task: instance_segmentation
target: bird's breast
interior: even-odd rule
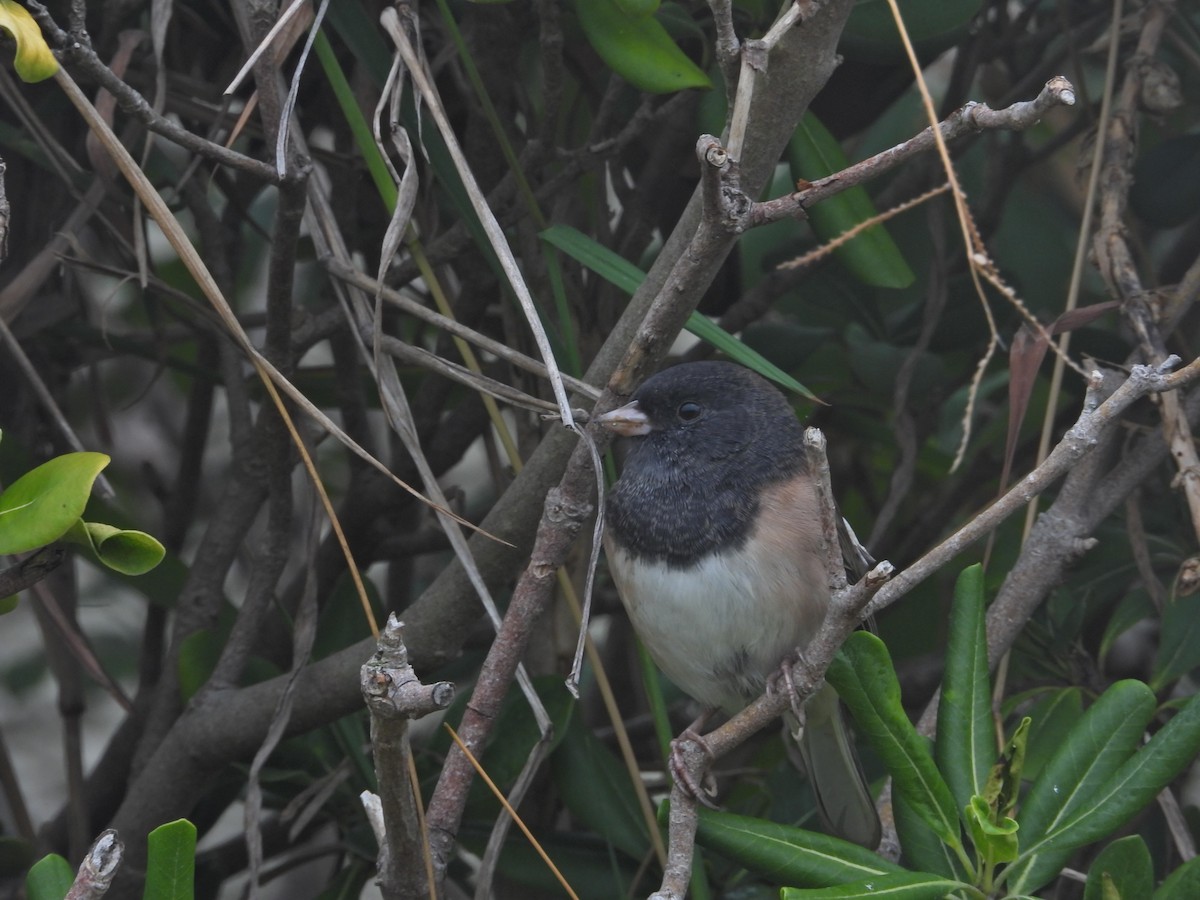
[[[647,556],[624,547],[618,532],[609,531],[605,540],[610,570],[635,629],[660,668],[684,691],[705,705],[735,711],[760,692],[766,680],[788,653],[805,644],[819,627],[828,603],[827,577],[812,523],[796,526],[794,489],[783,487],[767,495],[747,539],[735,547],[708,553],[685,563]]]

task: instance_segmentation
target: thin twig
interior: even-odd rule
[[[269,184],[279,183],[279,177],[271,166],[201,137],[156,112],[150,102],[111,71],[95,53],[88,42],[76,39],[60,28],[44,6],[36,0],[31,0],[28,4],[30,11],[58,48],[55,52],[61,61],[94,80],[114,96],[123,112],[141,122],[151,131],[216,163],[245,172]]]

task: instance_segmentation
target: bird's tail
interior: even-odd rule
[[[793,740],[785,742],[790,750],[797,748],[815,796],[819,814],[826,828],[836,836],[874,850],[881,840],[881,826],[836,692],[826,683],[805,704],[805,724],[798,735],[799,724],[791,714],[785,717],[785,724]]]

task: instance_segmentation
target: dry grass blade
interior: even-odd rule
[[[794,259],[779,264],[776,268],[782,270],[803,268],[831,254],[840,247],[848,243],[861,233],[917,206],[949,190],[951,186],[947,183],[934,188],[861,222],[819,247]]]
[[[437,508],[435,504],[414,488],[397,478],[379,461],[350,437],[309,400],[257,351],[239,322],[205,264],[160,195],[66,71],[60,68],[54,77],[92,129],[98,133],[117,165],[206,297],[214,307],[233,338],[250,359],[288,430],[319,495],[346,559],[367,619],[374,634],[379,634],[365,589],[333,507],[314,464],[279,393],[283,392],[353,452],[385,475],[404,490],[428,505]],[[475,526],[445,508],[437,509],[475,531]]]
[[[975,371],[963,417],[963,434],[950,469],[953,473],[963,461],[970,438],[974,407],[983,376],[999,344],[999,335],[994,315],[988,302],[981,279],[988,281],[1009,301],[1035,330],[1044,331],[1040,323],[1001,276],[989,255],[978,231],[940,129],[935,107],[917,55],[896,0],[887,0],[913,73],[953,197],[962,234],[969,270],[990,334],[989,344]],[[1064,360],[1086,380],[1088,375],[1082,368],[1069,360]],[[1057,354],[1060,348],[1051,345]]]
[[[225,89],[224,94],[229,95],[235,92],[258,60],[271,46],[277,37],[284,29],[288,29],[287,37],[281,43],[284,54],[293,45],[312,20],[311,6],[304,0],[292,0],[291,4],[281,13],[275,23],[263,38]],[[293,18],[300,13],[305,14],[293,23]],[[279,58],[277,50],[276,58]]]
[[[117,160],[122,172],[149,211],[182,262],[212,305],[231,336],[251,361],[286,422],[292,422],[278,394],[283,393],[347,448],[419,501],[449,516],[465,527],[499,540],[448,509],[442,509],[414,488],[392,474],[385,465],[357,443],[278,371],[253,345],[196,250],[158,193],[111,131],[95,114],[95,109],[64,70],[60,69],[54,77],[91,127],[104,132],[105,145]],[[307,458],[306,452],[301,448],[301,454]]]
[[[375,282],[374,303],[369,305],[362,291],[346,291],[344,307],[349,317],[363,357],[374,378],[387,424],[400,439],[417,469],[428,494],[441,509],[449,509],[449,503],[421,445],[409,402],[392,359],[385,354],[382,320],[382,281],[387,265],[406,230],[411,208],[401,199],[389,223],[381,256],[379,279]],[[501,617],[497,606],[462,533],[456,526],[459,518],[437,512],[438,522],[494,627],[499,630]],[[326,253],[348,267],[349,253],[335,217],[328,214],[327,195],[322,194],[324,182],[318,180],[316,193],[322,195],[311,205],[319,226],[314,230]],[[537,696],[527,672],[522,665],[518,670],[517,679],[543,734],[547,734],[550,727],[549,717]],[[449,364],[427,351],[421,351],[421,364],[462,381],[461,370],[447,370]],[[415,203],[415,174],[411,150],[408,146],[405,174],[401,179],[400,192],[405,193],[405,180],[411,181],[407,191]],[[432,291],[438,291],[437,280],[432,270],[425,267],[425,278]],[[372,345],[368,349],[363,342],[364,333],[370,333]],[[404,346],[399,341],[388,341],[396,352]],[[402,83],[402,72],[393,67],[397,82]],[[394,180],[398,175],[388,159],[388,167]],[[503,422],[493,403],[494,420]],[[409,146],[406,134],[402,145]],[[470,384],[479,391],[479,383]],[[400,96],[398,86],[393,95]]]
[[[307,33],[307,37],[292,77],[280,115],[276,138],[276,171],[282,179],[287,173],[287,155],[292,117],[299,91],[301,78],[319,28],[329,6],[329,0],[323,0],[317,10]]]
[[[564,426],[574,427],[574,418],[548,337],[539,319],[531,295],[501,228],[488,206],[466,160],[435,88],[400,22],[395,9],[389,7],[381,14],[381,21],[401,54],[417,89],[428,107],[441,133],[475,211],[498,258],[513,291],[519,302],[548,371],[551,384]]]
[[[377,292],[388,303],[406,313],[453,335],[464,339],[484,351],[504,360],[515,367],[543,378],[550,377],[544,364],[490,337],[423,305],[399,291],[380,284],[376,279],[336,258],[329,257],[322,262],[331,275],[363,291],[373,294]],[[563,382],[571,390],[594,402],[602,392],[588,382],[563,374]]]

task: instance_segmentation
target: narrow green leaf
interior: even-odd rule
[[[567,726],[563,738],[551,758],[553,777],[567,807],[573,815],[612,844],[636,859],[644,854],[649,844],[645,820],[640,810],[628,770],[616,756],[595,737],[578,716],[573,716]]]
[[[903,288],[913,283],[915,276],[883,224],[875,224],[833,252],[835,256],[861,283],[876,287]],[[807,112],[789,142],[788,157],[794,178],[813,181],[843,170],[850,164],[836,140],[812,112]],[[878,214],[865,188],[855,186],[805,210],[815,233],[825,242],[836,238]]]
[[[752,369],[761,375],[815,402],[822,402],[809,389],[716,324],[694,310],[686,325],[688,331],[717,348],[735,361]]]
[[[1023,776],[1031,781],[1036,780],[1051,757],[1065,742],[1068,735],[1083,715],[1082,692],[1077,686],[1052,690],[1044,694],[1029,711],[1031,723]]]
[[[631,15],[622,10],[615,0],[575,0],[575,10],[588,41],[610,68],[639,90],[651,93],[667,93],[689,88],[711,88],[712,84],[707,75],[692,62],[674,42],[660,22],[652,16]]]
[[[540,238],[563,252],[628,295],[632,295],[645,278],[645,273],[635,265],[607,247],[574,227],[562,225],[553,225],[539,233]]]
[[[940,900],[957,890],[970,889],[970,885],[958,881],[920,872],[904,872],[885,875],[835,887],[809,889],[784,887],[780,892],[781,900],[848,900],[867,897],[894,900]]]
[[[315,39],[314,48],[325,75],[352,134],[376,189],[389,213],[395,210],[397,200],[397,187],[375,141],[373,132],[359,106],[358,101],[324,32],[319,31]]]
[[[195,695],[212,674],[224,646],[224,635],[213,629],[201,629],[189,634],[180,644],[178,671],[181,701],[185,702]]]
[[[1146,619],[1157,618],[1158,613],[1154,604],[1146,590],[1134,588],[1126,594],[1106,620],[1105,628],[1097,652],[1097,658],[1102,666],[1106,663],[1107,657],[1118,637],[1136,624]]]
[[[933,830],[916,812],[903,794],[894,794],[893,799],[893,809],[898,837],[903,851],[903,857],[908,868],[938,874],[948,878],[967,879],[967,871],[963,860],[935,834]]]
[[[25,885],[27,900],[63,900],[74,882],[74,873],[66,859],[56,854],[48,854],[30,868],[26,876]]]
[[[33,17],[23,6],[13,0],[0,0],[0,29],[11,37],[16,46],[14,67],[19,77],[27,83],[39,82],[54,75],[58,68],[58,64]]]
[[[1170,874],[1153,894],[1153,900],[1193,900],[1200,895],[1200,857],[1195,857],[1181,865]]]
[[[554,225],[541,232],[540,237],[619,289],[632,296],[645,278],[645,274],[636,266],[589,236],[570,226]],[[742,342],[699,313],[693,311],[686,326],[688,331],[711,344],[731,358],[786,388],[816,402],[821,401],[802,384]]]
[[[776,883],[821,887],[901,873],[903,869],[866,849],[834,837],[760,819],[701,808],[697,836],[698,843],[749,870]]]
[[[915,731],[902,706],[899,685],[886,647],[878,637],[867,632],[856,632],[847,640],[828,671],[827,678],[850,709],[859,731],[883,761],[894,780],[894,791],[903,796],[940,839],[953,848],[961,848],[959,822],[952,793],[936,767],[926,740]]]
[[[62,537],[80,517],[85,508],[94,480],[110,461],[107,455],[94,452],[75,452],[54,458],[21,476],[0,495],[0,555],[24,552],[44,546]]]
[[[651,15],[657,11],[660,5],[660,0],[615,0],[618,7],[627,15],[634,17],[639,17]]]
[[[194,882],[196,827],[185,818],[163,825],[151,831],[147,838],[147,867],[143,900],[192,900],[194,893]]]
[[[1123,900],[1134,900],[1151,896],[1154,884],[1153,867],[1149,850],[1144,840],[1138,835],[1130,835],[1107,845],[1095,859],[1090,869],[1084,893],[1084,900],[1102,900],[1111,889]]]
[[[392,55],[376,20],[361,3],[331,3],[327,11],[326,22],[350,50],[355,60],[363,66],[377,87],[382,87],[386,81],[390,68]]]
[[[949,642],[946,654],[946,668],[939,702],[935,758],[959,809],[967,807],[974,796],[982,795],[996,754],[996,739],[992,710],[985,630],[983,572],[981,565],[973,565],[962,572],[957,581],[949,623]]]
[[[1161,642],[1156,656],[1151,688],[1157,692],[1168,684],[1200,665],[1200,593],[1189,596],[1177,598],[1167,605],[1164,611],[1161,629]]]
[[[481,761],[492,780],[504,791],[508,791],[516,781],[541,737],[541,731],[527,701],[521,692],[511,692],[502,703],[494,731],[498,738],[489,742]],[[576,704],[559,676],[551,675],[533,678],[533,687],[550,719],[552,734],[548,751],[552,751],[569,732],[569,724]]]
[[[1110,833],[1150,802],[1166,785],[1195,760],[1200,748],[1200,694],[1195,694],[1167,723],[1089,798],[1088,804],[1075,813],[1074,821],[1065,823],[1060,831],[1060,840],[1073,842],[1075,846],[1097,840]]]
[[[1080,722],[1061,754],[1071,758],[1061,766],[1057,758],[1049,764],[1034,786],[1020,818],[1023,830],[1027,827],[1026,815],[1033,823],[1022,841],[1022,853],[1009,876],[1011,890],[1028,893],[1055,876],[1074,848],[1107,836],[1153,799],[1154,795],[1191,762],[1200,746],[1200,695],[1195,695],[1145,746],[1130,756],[1130,744],[1136,742],[1154,710],[1154,697],[1147,687],[1137,682],[1120,682],[1107,691]],[[1092,711],[1119,687],[1123,696],[1105,708],[1101,716],[1092,717]],[[1064,800],[1058,805],[1043,798],[1051,791]]]
[[[1038,841],[1087,802],[1087,798],[1131,756],[1156,706],[1153,693],[1141,682],[1126,680],[1115,683],[1088,709],[1045,766],[1026,797],[1018,816],[1027,842]]]

